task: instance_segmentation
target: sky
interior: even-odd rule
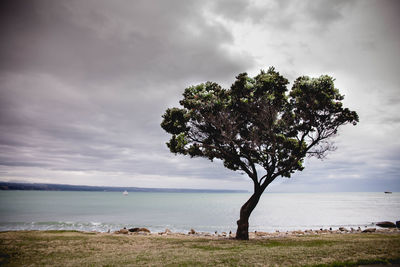
[[[335,85],[345,97],[344,105],[360,115],[360,124],[343,126],[333,141],[338,148],[323,160],[307,159],[304,171],[296,173],[290,178],[277,178],[266,190],[272,192],[378,191],[400,191],[400,15],[400,0],[282,0],[276,1],[254,0],[181,0],[137,0],[133,1],[83,0],[56,1],[50,0],[5,0],[0,3],[0,167],[0,181],[107,186],[125,186],[173,188],[238,189],[252,190],[252,181],[245,175],[225,169],[220,162],[171,154],[165,144],[170,139],[160,126],[162,115],[167,108],[178,106],[185,87],[213,80],[228,89],[238,74],[244,72],[254,77],[261,70],[273,66],[292,83],[299,76],[319,77],[326,74],[335,78]]]

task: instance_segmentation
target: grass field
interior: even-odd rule
[[[182,236],[161,236],[119,235],[88,233],[69,231],[19,231],[17,232],[0,232],[0,265],[9,266],[30,266],[34,265],[63,266],[124,266],[128,265],[141,266],[197,266],[202,265],[215,266],[354,266],[377,263],[400,263],[400,234],[339,234],[277,238],[243,241]]]

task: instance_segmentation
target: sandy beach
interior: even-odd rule
[[[322,229],[315,230],[311,229],[307,230],[282,231],[268,232],[259,231],[249,232],[249,239],[285,238],[284,237],[326,235],[345,234],[368,233],[395,234],[400,234],[400,228],[395,228],[367,227],[363,229],[360,227],[356,228],[358,229],[341,227],[337,229]],[[175,237],[185,237],[183,236],[216,239],[235,239],[235,233],[219,232],[212,233],[206,232],[198,232],[192,228],[188,233],[178,232],[172,232],[171,230],[167,229],[161,232],[151,232],[146,228],[132,228],[130,229],[124,228],[117,231],[104,233],[94,231],[94,233],[103,234],[126,235],[164,236]]]

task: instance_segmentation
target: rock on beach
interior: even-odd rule
[[[382,221],[384,222],[380,222],[376,223],[377,226],[385,228],[395,228],[396,226],[397,225],[392,222],[388,221]]]
[[[129,232],[138,233],[142,232],[147,233],[151,233],[150,230],[149,230],[146,228],[133,228],[129,229]]]
[[[193,229],[191,229],[188,234],[192,234],[192,235],[196,234],[196,231]]]
[[[116,234],[128,234],[129,232],[126,228],[122,228],[124,229],[121,229],[117,231],[113,232]]]
[[[364,230],[363,229],[362,233],[369,233],[376,232],[376,228],[368,228]]]

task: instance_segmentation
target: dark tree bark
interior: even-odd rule
[[[240,214],[240,218],[237,222],[238,227],[237,230],[236,235],[236,239],[241,240],[248,240],[249,238],[249,234],[248,230],[249,226],[249,218],[252,212],[258,203],[261,196],[264,190],[258,189],[253,194],[245,204],[241,207]]]

